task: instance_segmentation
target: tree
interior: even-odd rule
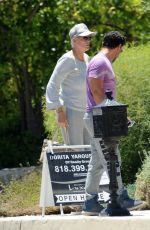
[[[0,51],[1,55],[0,60],[0,85],[2,88],[0,100],[2,104],[0,108],[1,117],[0,122],[2,124],[4,133],[17,124],[17,133],[30,132],[35,135],[40,136],[44,133],[43,126],[43,119],[41,111],[42,103],[42,98],[45,92],[45,87],[55,65],[57,60],[66,50],[70,49],[70,43],[68,35],[69,29],[76,23],[84,22],[88,25],[90,29],[99,32],[93,41],[93,46],[89,54],[92,55],[99,49],[102,35],[109,30],[118,30],[122,32],[126,35],[128,41],[135,41],[138,43],[147,41],[150,29],[149,16],[149,12],[143,9],[140,0],[127,0],[123,1],[115,0],[111,0],[107,1],[103,0],[56,0],[51,1],[47,0],[0,0]]]

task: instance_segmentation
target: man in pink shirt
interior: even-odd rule
[[[92,110],[93,106],[100,104],[106,97],[105,92],[108,91],[112,91],[113,98],[116,98],[116,78],[112,66],[112,64],[116,59],[122,51],[123,47],[125,43],[125,38],[117,31],[111,31],[104,36],[102,47],[101,51],[93,57],[88,66],[87,73],[86,81],[87,95],[87,101],[86,112],[84,118],[85,124],[89,133],[91,140],[91,149],[92,155],[89,164],[86,182],[85,189],[86,194],[86,198],[85,202],[83,206],[83,214],[90,215],[98,215],[103,210],[103,206],[98,203],[98,199],[99,183],[104,169],[107,173],[107,163],[102,152],[99,142],[101,138],[94,138],[93,127]],[[126,190],[124,190],[120,172],[117,178],[119,190],[118,193],[118,200],[121,206],[130,210],[136,206],[141,205],[141,201],[134,200],[129,197]],[[118,159],[120,159],[119,149],[117,152]]]

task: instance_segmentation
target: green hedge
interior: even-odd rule
[[[39,160],[41,152],[43,140],[43,139],[44,138],[35,136],[30,133],[16,133],[11,131],[13,130],[9,130],[10,132],[5,135],[0,135],[0,169],[5,168],[9,168],[27,166],[33,166],[39,164]]]
[[[137,172],[136,189],[136,196],[141,198],[141,199],[145,200],[147,204],[147,207],[149,210],[150,206],[150,151],[148,152],[144,151],[145,155],[145,160],[143,162],[141,170],[139,170],[138,174]]]
[[[120,147],[122,158],[122,170],[124,181],[127,183],[131,183],[135,181],[135,176],[139,168],[141,167],[142,161],[144,158],[143,150],[149,150],[149,144],[148,139],[150,136],[150,99],[149,95],[150,91],[150,85],[149,81],[150,77],[150,58],[149,53],[150,47],[150,43],[148,44],[135,47],[126,47],[124,51],[120,56],[120,58],[116,61],[114,65],[117,78],[117,85],[118,99],[122,102],[128,104],[128,116],[135,121],[135,125],[129,129],[129,135],[121,140]]]

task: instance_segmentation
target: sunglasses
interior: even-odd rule
[[[88,41],[86,40],[91,40],[93,38],[90,36],[85,36],[81,37],[82,39]]]

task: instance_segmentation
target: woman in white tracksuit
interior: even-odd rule
[[[85,127],[83,120],[84,112],[85,112],[86,98],[85,78],[87,66],[89,59],[88,55],[85,52],[89,50],[90,46],[91,37],[95,35],[96,33],[89,30],[85,24],[81,23],[76,25],[70,30],[69,34],[71,41],[72,50],[64,54],[58,61],[47,85],[46,92],[46,108],[52,110],[56,110],[57,118],[58,123],[61,128],[64,141],[65,144],[72,145],[90,145],[89,135]]]

